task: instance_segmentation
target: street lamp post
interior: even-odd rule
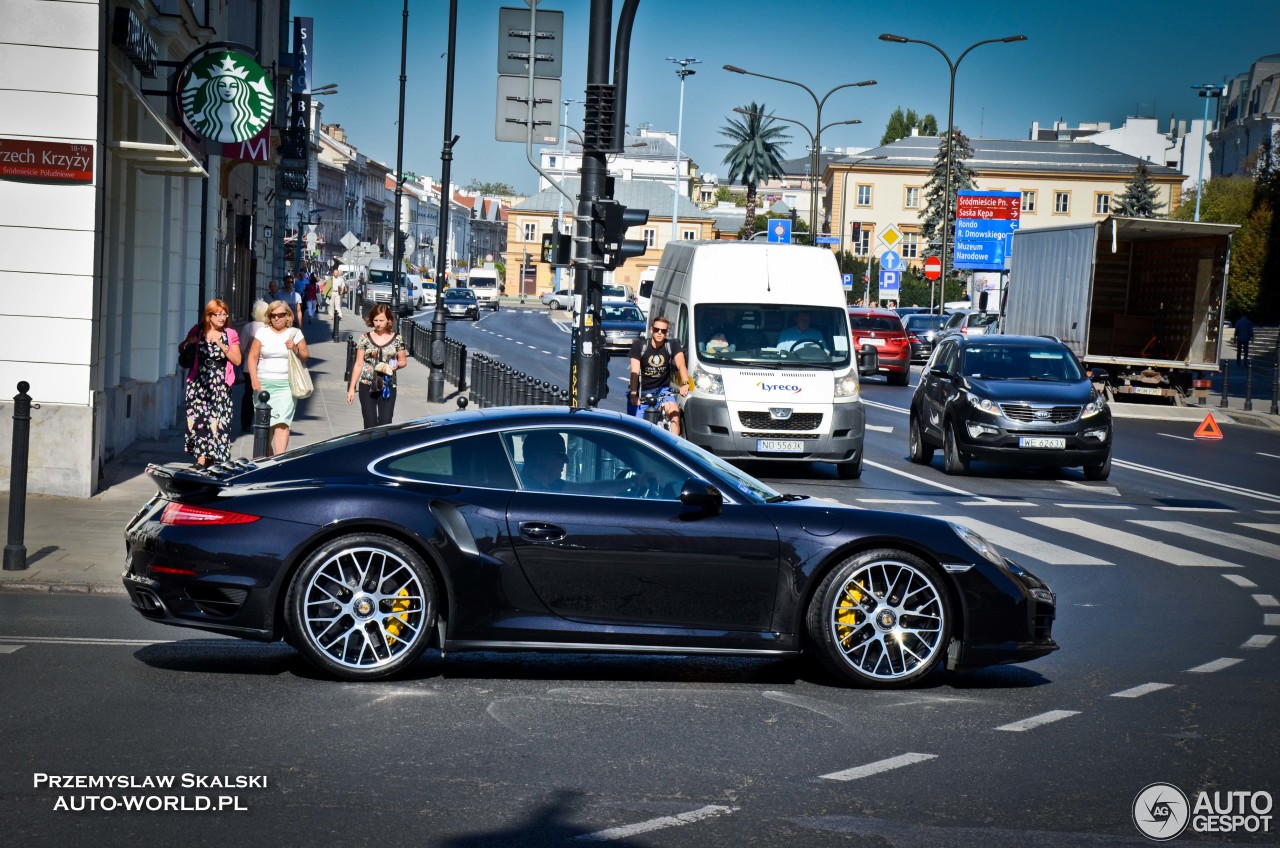
[[[735,107],[733,111],[748,116],[765,117],[794,124],[800,127],[810,139],[811,161],[811,191],[816,191],[815,158],[820,150],[817,146],[817,140],[823,131],[839,125],[853,125],[862,123],[860,119],[855,119],[832,122],[818,128],[818,133],[811,132],[808,127],[798,120],[772,115],[765,116],[760,113],[755,113],[740,107]],[[814,240],[817,230],[816,222],[811,218],[809,225],[810,245],[817,244]],[[816,201],[811,200],[811,215],[816,216]]]
[[[1199,154],[1199,165],[1196,194],[1196,203],[1193,220],[1198,223],[1200,219],[1201,198],[1203,191],[1203,166],[1206,155],[1208,116],[1209,103],[1211,99],[1223,97],[1224,87],[1218,84],[1202,84],[1190,87],[1199,92],[1199,96],[1205,99],[1204,118],[1202,124],[1202,139]]]
[[[446,278],[446,251],[449,235],[450,192],[452,151],[459,137],[453,134],[452,125],[457,29],[458,0],[450,0],[447,46],[446,82],[443,127],[442,163],[439,223],[439,241],[436,254],[437,298],[431,324],[429,347],[429,359],[431,370],[428,385],[428,402],[438,403],[444,400],[444,378],[446,323],[443,292]]]
[[[895,43],[919,43],[931,47],[941,55],[948,64],[950,75],[948,118],[947,124],[945,164],[944,215],[942,239],[942,270],[940,278],[943,282],[943,293],[949,269],[948,255],[952,200],[951,196],[952,154],[952,145],[954,130],[954,99],[956,71],[960,63],[970,51],[981,45],[991,43],[1008,43],[1028,40],[1025,35],[1016,35],[979,41],[967,47],[953,64],[947,53],[931,42],[892,34],[881,34],[879,40]]]
[[[568,131],[573,129],[567,125],[567,112],[570,104],[586,104],[584,99],[562,99],[563,113],[561,126],[565,131],[562,142],[560,168],[560,180],[562,187],[565,181],[568,137]],[[564,234],[563,217],[564,195],[560,192],[558,200],[556,235],[557,246]],[[562,287],[563,268],[557,264],[555,268],[555,290],[559,291]],[[523,294],[523,276],[521,282],[521,291]],[[573,130],[581,138],[581,134]]]
[[[680,79],[680,89],[677,130],[675,150],[675,195],[673,206],[671,241],[675,241],[679,238],[678,233],[678,209],[682,182],[680,170],[680,147],[682,128],[684,89],[685,79],[697,72],[687,67],[691,64],[701,63],[701,60],[694,58],[679,59],[668,57],[667,61],[680,65],[676,72]]]
[[[811,163],[811,192],[810,227],[811,232],[817,232],[817,187],[816,176],[821,143],[822,119],[822,109],[827,99],[838,90],[851,87],[863,87],[877,84],[875,80],[867,80],[839,85],[831,89],[820,98],[808,86],[796,81],[749,71],[733,65],[725,64],[723,69],[735,73],[754,76],[790,84],[804,89],[812,99],[816,108],[816,134],[811,135],[812,144]]]

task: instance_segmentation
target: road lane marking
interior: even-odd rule
[[[943,520],[952,521],[969,527],[1000,548],[1005,548],[1051,565],[1076,565],[1109,566],[1114,563],[1091,556],[996,525],[974,520],[963,516],[939,516]]]
[[[1222,658],[1185,670],[1189,673],[1213,673],[1231,667],[1244,661],[1238,658]]]
[[[966,506],[1036,506],[1035,503],[1027,501],[1004,501],[987,498],[982,500],[968,501],[962,501],[959,505]]]
[[[1248,537],[1212,529],[1184,522],[1144,520],[1129,520],[1128,522],[1161,531],[1203,540],[1219,545],[1261,555],[1280,561],[1280,544],[1252,539]]]
[[[1280,614],[1264,614],[1264,626],[1280,626]]]
[[[1131,511],[1136,509],[1136,507],[1127,505],[1109,504],[1071,503],[1054,503],[1055,506],[1063,508],[1086,509],[1111,510],[1127,510]]]
[[[1158,435],[1174,439],[1189,441],[1194,441],[1193,437],[1188,437],[1176,435],[1165,433],[1158,433]]]
[[[1230,508],[1196,507],[1158,506],[1154,508],[1158,511],[1178,512],[1197,513],[1234,513],[1238,511]]]
[[[889,433],[889,434],[893,433],[895,428],[892,426],[886,426],[866,424],[864,429],[878,432]]]
[[[1274,533],[1280,533],[1280,524],[1262,523],[1252,523],[1236,522],[1239,526],[1262,531]]]
[[[898,756],[820,776],[820,779],[825,779],[839,781],[851,781],[875,775],[883,772],[934,759],[938,755],[909,752]]]
[[[864,397],[861,402],[865,405],[902,414],[910,414],[907,408],[898,407],[879,402],[869,400]]]
[[[1280,503],[1280,495],[1268,493],[1211,481],[1113,458],[1112,462],[1114,466],[1162,477],[1219,491],[1250,497],[1275,503]]]
[[[1257,452],[1259,456],[1270,458],[1280,459],[1280,455],[1278,455],[1262,452]]]
[[[1057,481],[1067,486],[1084,490],[1094,494],[1105,494],[1118,497],[1120,494],[1118,488],[1108,485],[1103,485],[1066,479]]]
[[[64,637],[0,636],[0,642],[17,642],[41,644],[89,645],[146,646],[160,644],[169,644],[177,640],[137,640],[79,637]],[[232,640],[230,644],[235,644],[236,640]]]
[[[1052,710],[1045,713],[995,728],[997,731],[1022,732],[1065,719],[1079,714],[1079,711],[1061,710]]]
[[[577,841],[610,841],[624,839],[641,834],[668,828],[685,825],[735,812],[740,808],[715,805],[708,805],[692,811],[671,816],[665,816],[634,824],[612,828],[575,837]]]
[[[863,503],[893,505],[937,505],[938,501],[926,500],[910,500],[859,498],[856,501]]]
[[[1113,693],[1110,697],[1127,698],[1137,698],[1163,689],[1172,688],[1172,684],[1158,683],[1148,683],[1139,686]]]
[[[1027,517],[1027,520],[1063,532],[1070,533],[1119,548],[1131,554],[1136,553],[1175,565],[1193,567],[1240,568],[1236,564],[1205,556],[1126,531],[1104,527],[1094,523],[1072,518]]]
[[[0,654],[10,654],[22,649],[25,645],[0,645]]]
[[[1272,644],[1276,638],[1274,635],[1253,635],[1241,645],[1241,649],[1258,649],[1265,648]]]
[[[1236,585],[1243,588],[1256,588],[1257,584],[1246,578],[1237,574],[1221,574],[1224,578]]]
[[[917,482],[926,485],[958,495],[975,498],[979,496],[974,493],[944,484],[895,468],[864,458],[864,465],[870,466],[880,470],[895,474]]]
[[[1251,596],[1259,606],[1266,607],[1275,607],[1280,606],[1280,603],[1274,595],[1268,594],[1255,594]]]

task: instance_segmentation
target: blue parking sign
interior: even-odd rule
[[[850,273],[845,273],[841,275],[844,288],[851,289],[853,285],[853,281],[854,275]]]

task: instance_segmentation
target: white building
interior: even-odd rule
[[[1188,121],[1169,118],[1168,130],[1161,132],[1157,118],[1129,116],[1123,125],[1113,128],[1106,122],[1081,123],[1078,127],[1069,128],[1064,121],[1055,121],[1051,128],[1041,128],[1038,122],[1033,122],[1030,139],[1036,141],[1066,141],[1087,142],[1103,146],[1155,164],[1176,169],[1184,175],[1182,189],[1193,189],[1200,178],[1209,179],[1211,171],[1209,147],[1205,142],[1206,125],[1203,119]],[[1211,134],[1214,126],[1212,119],[1208,126]]]
[[[1271,137],[1273,150],[1280,150],[1280,54],[1270,54],[1255,61],[1247,72],[1238,75],[1228,83],[1225,96],[1220,103],[1220,130],[1211,134],[1213,176],[1253,176],[1254,159],[1264,139]]]

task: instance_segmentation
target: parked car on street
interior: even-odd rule
[[[634,341],[644,335],[646,328],[645,316],[632,301],[611,299],[601,302],[601,330],[604,348],[609,355],[628,353]]]
[[[864,345],[871,345],[876,348],[880,373],[884,373],[891,385],[907,386],[910,373],[911,352],[906,332],[898,315],[893,310],[871,307],[851,307],[848,311],[855,347],[860,349]]]
[[[949,314],[938,335],[944,335],[950,333],[958,333],[964,335],[979,335],[987,333],[989,328],[998,318],[996,314],[970,309],[959,309]]]
[[[983,461],[1043,466],[1082,467],[1087,480],[1106,480],[1111,469],[1112,421],[1105,395],[1097,392],[1091,380],[1104,381],[1106,375],[1096,368],[1090,380],[1067,345],[1048,337],[992,335],[968,336],[956,332],[941,338],[922,374],[910,405],[908,445],[912,463],[929,464],[936,448],[944,451],[944,470],[949,474],[966,473],[973,457]]]
[[[903,319],[903,326],[908,335],[908,340],[910,345],[912,362],[927,361],[935,343],[942,326],[946,320],[946,316],[924,313],[907,314]]]
[[[285,639],[325,675],[346,680],[371,680],[409,670],[433,644],[451,659],[456,652],[539,651],[789,656],[811,651],[840,682],[881,689],[925,684],[935,671],[1032,660],[1059,648],[1051,635],[1057,598],[1046,584],[965,526],[911,513],[875,511],[776,491],[723,460],[642,420],[614,412],[546,407],[509,407],[467,411],[366,429],[262,459],[237,459],[204,472],[177,465],[148,467],[159,491],[127,525],[124,583],[135,611],[148,620],[266,642]],[[194,648],[184,654],[183,668],[199,667],[203,655],[225,673],[228,654]]]
[[[572,305],[574,294],[572,289],[565,288],[545,293],[540,297],[542,304],[553,310],[562,310]]]
[[[478,320],[479,312],[479,305],[474,292],[470,289],[453,287],[446,290],[443,295],[444,312],[448,318],[470,318],[474,321]]]

